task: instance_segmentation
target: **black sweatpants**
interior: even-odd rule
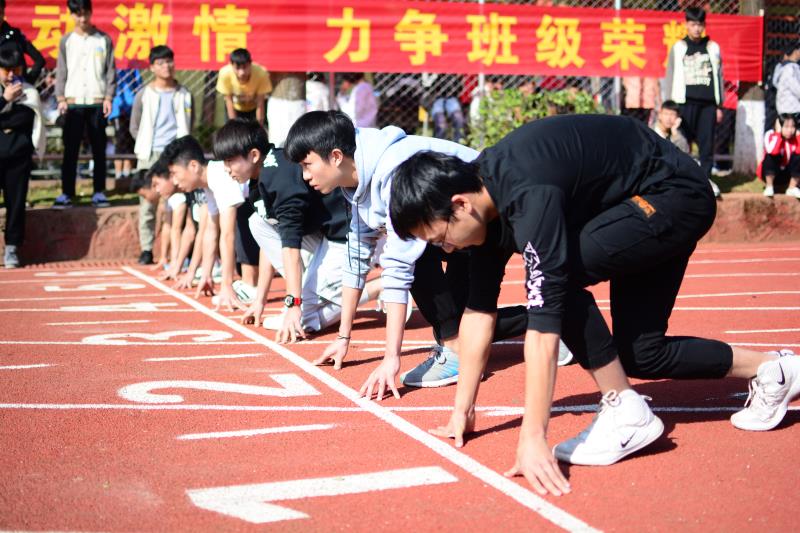
[[[411,293],[421,314],[431,324],[436,342],[441,344],[442,340],[457,336],[461,319],[467,304],[469,281],[469,253],[461,251],[446,253],[440,248],[428,245],[425,251],[415,264],[415,277],[411,289]],[[493,341],[497,341],[514,337],[524,334],[527,327],[527,312],[524,306],[515,306],[498,309]],[[443,266],[443,261],[447,264],[446,272]]]
[[[237,207],[236,215],[235,236],[234,245],[236,261],[241,264],[256,266],[259,264],[259,259],[260,249],[250,230],[248,221],[250,217],[254,212],[252,206],[249,202],[245,202]]]
[[[23,157],[5,158],[0,158],[0,187],[2,187],[6,213],[5,229],[4,233],[6,245],[22,246],[24,240],[25,226],[25,207],[32,164],[31,154]]]
[[[107,137],[105,129],[106,122],[101,105],[91,105],[89,106],[70,106],[66,112],[63,130],[64,153],[61,171],[62,179],[62,193],[71,197],[75,197],[77,167],[79,151],[85,127],[88,131],[94,163],[93,176],[93,187],[95,193],[104,191],[106,175],[106,149]]]
[[[713,161],[715,141],[714,140],[716,124],[716,105],[712,103],[687,102],[681,106],[680,112],[681,120],[680,130],[691,146],[692,141],[698,144],[700,164],[706,178],[710,179]]]
[[[640,378],[719,378],[726,375],[732,365],[732,348],[723,342],[690,337],[666,337],[668,323],[690,256],[698,241],[709,229],[714,219],[716,206],[710,186],[696,167],[683,169],[689,177],[676,176],[669,182],[661,183],[662,189],[630,199],[603,212],[570,237],[568,256],[570,281],[562,326],[562,338],[582,366],[588,369],[601,368],[618,356],[628,376]],[[592,295],[585,287],[610,279],[610,293],[613,336]]]

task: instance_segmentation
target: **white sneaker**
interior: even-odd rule
[[[558,367],[570,365],[575,362],[574,357],[572,353],[562,340],[559,343],[559,350],[557,364]]]
[[[598,408],[598,412],[590,425],[577,436],[556,446],[553,451],[557,459],[571,464],[599,466],[612,464],[652,443],[664,432],[663,422],[654,415],[643,397],[633,390],[629,389],[619,393],[611,390],[603,396]]]
[[[797,199],[800,199],[800,188],[796,186],[795,187],[791,187],[786,190],[785,194],[788,196],[793,197]]]
[[[774,187],[772,186],[766,186],[762,194],[766,197],[773,197],[774,195]]]
[[[717,184],[713,181],[709,179],[709,182],[713,192],[715,198],[719,198],[721,196],[721,192]]]
[[[242,303],[250,305],[255,299],[256,293],[256,288],[246,283],[241,280],[235,280],[232,284],[233,291]]]
[[[283,312],[271,315],[264,318],[262,322],[262,327],[269,330],[277,331],[282,329],[284,321],[284,313]]]
[[[740,429],[754,431],[765,431],[773,429],[782,421],[788,409],[788,405],[792,399],[800,394],[800,357],[792,356],[784,356],[776,360],[763,363],[759,366],[756,377],[751,380],[749,386],[749,395],[744,409],[731,416],[731,421],[734,426]]]

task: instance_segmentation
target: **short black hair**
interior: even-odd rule
[[[239,156],[246,157],[251,149],[257,149],[263,158],[268,153],[270,146],[266,132],[263,126],[252,120],[241,118],[236,118],[229,121],[214,134],[214,155],[216,160],[223,160]]]
[[[290,128],[284,147],[284,152],[287,158],[296,163],[300,163],[312,150],[324,159],[329,157],[333,150],[338,148],[348,157],[354,157],[356,147],[355,136],[355,127],[350,117],[341,111],[330,110],[332,111],[311,111],[300,117]]]
[[[202,147],[194,137],[188,135],[176,139],[166,146],[159,159],[167,166],[172,165],[188,166],[190,161],[197,161],[204,166],[208,164]]]
[[[153,177],[165,178],[169,178],[169,172],[168,165],[160,158],[146,171],[145,175],[148,181],[151,181]]]
[[[23,65],[23,56],[19,47],[13,43],[8,43],[0,46],[0,67],[7,69],[13,69]]]
[[[250,53],[247,49],[243,48],[239,48],[232,51],[229,58],[230,63],[237,65],[244,65],[252,62],[252,58]]]
[[[797,126],[797,122],[798,118],[796,115],[788,113],[783,113],[785,114],[780,114],[778,117],[778,121],[781,126],[783,126],[787,120],[791,120],[795,125],[796,128]]]
[[[351,83],[355,83],[363,79],[364,79],[364,73],[358,72],[349,72],[341,74],[343,80]]]
[[[685,12],[685,20],[687,21],[698,22],[705,25],[706,19],[706,13],[704,9],[700,7],[688,7]]]
[[[91,0],[67,0],[67,7],[70,13],[74,14],[88,12],[92,12],[92,5]]]
[[[153,47],[150,51],[149,56],[149,63],[152,64],[157,60],[161,59],[174,60],[174,53],[172,49],[167,46],[163,45],[158,45]]]
[[[422,151],[415,154],[395,168],[392,175],[390,210],[390,217],[395,232],[402,239],[407,240],[415,238],[411,231],[422,226],[429,226],[437,220],[449,220],[453,214],[451,199],[453,195],[480,192],[483,186],[477,163],[463,161],[457,157],[431,151]]]
[[[680,114],[680,106],[675,101],[671,100],[666,100],[661,104],[661,109],[665,109],[669,110],[674,111],[679,114]]]
[[[790,55],[796,51],[798,49],[800,49],[800,41],[794,41],[794,42],[788,45],[784,50],[784,55]]]

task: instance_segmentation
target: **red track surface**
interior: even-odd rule
[[[227,313],[199,312],[187,298],[135,276],[133,268],[81,268],[82,276],[66,267],[0,272],[0,472],[0,528],[10,530],[129,531],[243,531],[267,529],[307,531],[444,530],[518,531],[592,528],[623,531],[660,530],[796,530],[800,421],[796,404],[776,431],[752,434],[734,429],[727,419],[744,401],[745,381],[641,382],[636,389],[650,396],[666,426],[665,436],[645,452],[608,468],[566,467],[574,493],[560,498],[535,496],[521,478],[509,482],[497,475],[512,466],[523,395],[523,369],[519,344],[496,345],[481,392],[478,432],[460,452],[421,431],[445,422],[455,389],[404,390],[402,399],[378,403],[355,400],[355,392],[382,355],[383,316],[368,309],[361,311],[352,351],[342,372],[308,365],[335,333],[283,349],[260,337],[261,332],[225,320]],[[704,246],[695,254],[671,321],[671,333],[706,336],[765,349],[800,347],[800,243],[780,245]],[[552,444],[572,436],[588,424],[599,397],[586,373],[572,365],[560,370],[550,436]],[[430,332],[418,314],[410,322],[404,369],[421,362]],[[520,262],[508,273],[502,296],[505,303],[522,301]],[[268,387],[243,391],[199,390],[195,384],[174,381],[197,381]],[[78,307],[128,304],[150,302],[150,310],[106,311]],[[290,427],[296,431],[240,436],[197,434]],[[144,398],[131,385],[163,381]],[[248,488],[191,492],[200,489],[265,484]],[[176,403],[142,403],[177,394]],[[238,358],[149,360],[224,355]],[[606,286],[595,290],[598,299],[608,298]],[[215,332],[204,340],[205,333],[164,334],[200,330]],[[306,515],[288,518],[289,509]]]

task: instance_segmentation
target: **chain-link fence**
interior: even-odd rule
[[[367,74],[367,79],[372,83],[380,103],[378,125],[396,124],[410,133],[466,138],[466,131],[454,130],[452,116],[457,101],[458,110],[464,118],[464,128],[468,129],[475,112],[473,101],[484,89],[515,88],[537,91],[554,91],[572,87],[588,92],[607,112],[620,112],[635,115],[645,120],[651,118],[652,104],[635,104],[636,98],[626,92],[626,88],[653,82],[658,92],[658,80],[637,79],[632,80],[603,77],[543,76],[533,73],[529,76],[517,76],[432,75],[397,72]],[[714,13],[739,14],[745,7],[752,8],[753,1],[766,6],[767,42],[766,72],[770,72],[775,62],[780,59],[779,51],[792,39],[797,39],[797,0],[663,0],[547,0],[508,0],[502,3],[556,6],[682,11],[689,7],[702,7]],[[217,73],[213,71],[179,71],[176,78],[193,93],[195,113],[194,134],[210,149],[211,133],[225,121],[224,101],[216,92]],[[728,166],[726,154],[730,154],[735,120],[735,110],[725,112],[718,130],[717,152],[721,167]],[[58,116],[52,112],[53,100],[46,100],[51,105],[48,152],[54,155],[60,151],[60,130],[52,123]],[[140,80],[135,89],[147,83],[150,77],[149,70],[133,71],[120,71],[120,82],[130,82],[136,75]],[[322,74],[323,81],[336,91],[342,79],[342,74]],[[52,77],[44,77],[41,83],[45,98],[51,91]],[[735,93],[737,86],[728,84],[727,90]],[[440,97],[453,97],[449,104]]]

